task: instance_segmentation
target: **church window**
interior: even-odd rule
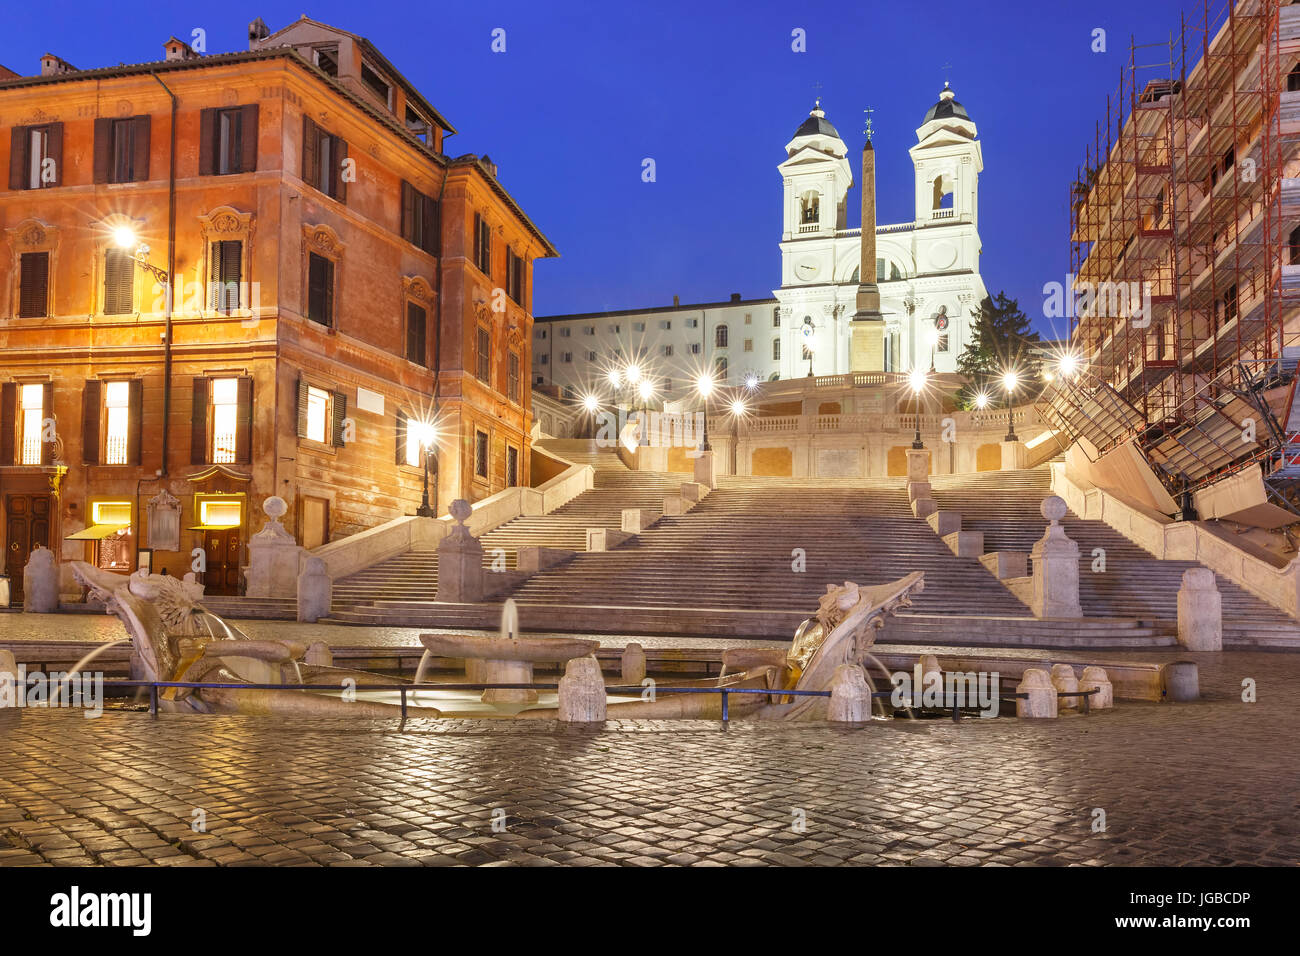
[[[728,326],[724,324],[716,327],[715,334],[715,347],[720,348],[724,348],[728,346]]]
[[[800,224],[819,224],[819,211],[820,193],[811,189],[800,197],[801,211]]]
[[[779,338],[773,340],[772,347],[772,359],[779,361],[781,356],[781,341]]]
[[[773,313],[773,317],[772,328],[781,328],[781,320],[780,307],[775,307]]]

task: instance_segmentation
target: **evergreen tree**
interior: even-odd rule
[[[1030,320],[1020,308],[1016,299],[999,292],[994,296],[985,298],[978,309],[972,310],[974,335],[957,361],[957,370],[970,381],[959,393],[959,401],[963,408],[974,408],[976,395],[984,391],[995,404],[1005,402],[1001,379],[1006,370],[1015,370],[1020,380],[1016,390],[1022,401],[1026,395],[1036,394],[1041,386],[1041,366],[1031,347],[1040,342],[1039,334],[1031,330]]]

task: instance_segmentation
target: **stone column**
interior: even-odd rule
[[[1017,693],[1028,693],[1028,698],[1017,698],[1016,710],[1018,718],[1056,718],[1058,714],[1058,700],[1055,689],[1047,671],[1040,668],[1028,668],[1023,672],[1021,680],[1016,689]]]
[[[313,623],[322,617],[326,617],[330,613],[332,602],[332,580],[326,570],[323,558],[308,555],[297,580],[297,621]]]
[[[698,457],[694,461],[694,481],[707,487],[711,490],[716,489],[716,466],[713,450],[700,452]]]
[[[261,530],[249,539],[249,564],[246,570],[246,597],[293,598],[297,596],[297,584],[302,554],[306,552],[282,525],[279,519],[287,512],[287,503],[277,495],[265,499],[263,509],[269,519]]]
[[[23,610],[28,613],[52,613],[58,611],[59,595],[59,574],[57,562],[53,552],[49,549],[39,545],[31,552],[23,573],[24,601]]]
[[[1183,575],[1177,598],[1177,630],[1179,643],[1192,651],[1221,651],[1223,634],[1222,619],[1222,601],[1213,570],[1198,567],[1187,570]]]
[[[558,721],[571,723],[598,723],[606,721],[607,709],[605,686],[599,663],[594,656],[574,658],[568,661],[564,677],[559,681],[559,696]]]
[[[463,499],[456,499],[449,505],[449,513],[457,522],[438,545],[438,587],[435,599],[440,602],[471,603],[482,601],[484,592],[483,571],[483,549],[480,541],[472,536],[465,522],[473,512],[469,502]]]
[[[1051,522],[1043,537],[1034,544],[1031,553],[1033,567],[1032,586],[1032,610],[1037,618],[1081,618],[1083,614],[1079,599],[1079,548],[1077,543],[1068,538],[1059,522],[1068,511],[1066,502],[1058,496],[1050,496],[1041,503],[1040,514]]]
[[[866,680],[865,670],[859,665],[853,664],[842,664],[837,666],[832,679],[832,691],[829,705],[828,718],[831,722],[856,724],[868,722],[871,718],[872,708],[872,700],[870,688]]]

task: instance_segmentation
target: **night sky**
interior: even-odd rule
[[[516,3],[268,2],[183,7],[62,0],[55,17],[45,5],[6,3],[8,28],[0,34],[0,63],[26,75],[38,72],[40,54],[54,52],[82,69],[162,58],[162,43],[172,34],[189,41],[195,28],[206,30],[207,53],[247,49],[247,22],[260,15],[275,32],[302,14],[369,38],[459,131],[444,144],[448,154],[487,153],[499,166],[500,180],[562,253],[536,267],[534,312],[538,315],[665,305],[677,294],[684,303],[768,296],[778,283],[782,148],[808,113],[819,82],[825,111],[846,141],[856,175],[865,106],[875,108],[879,221],[888,224],[912,219],[912,170],[907,150],[947,76],[978,127],[985,163],[979,195],[985,285],[1016,297],[1046,336],[1053,328],[1042,316],[1042,284],[1064,279],[1068,264],[1067,191],[1128,54],[1128,40],[1167,42],[1183,10],[1201,5],[1175,0],[1125,0],[943,3],[803,2]],[[1091,52],[1092,30],[1107,30],[1107,53]],[[791,52],[793,29],[806,30],[807,53]],[[493,29],[506,30],[506,53],[491,52]],[[657,182],[642,183],[642,160],[655,159]],[[859,225],[857,185],[850,193],[849,226]]]

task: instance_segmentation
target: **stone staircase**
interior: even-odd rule
[[[1087,618],[1132,618],[1165,633],[1176,631],[1177,597],[1183,572],[1199,565],[1195,562],[1158,559],[1100,520],[1083,520],[1069,514],[1060,524],[1080,548],[1080,603]],[[985,551],[1030,551],[1048,524],[1038,511],[1043,499],[1051,494],[1049,468],[1042,467],[1020,471],[931,476],[931,495],[940,509],[961,512],[963,530],[983,532]],[[1300,640],[1300,623],[1220,575],[1215,575],[1222,598],[1225,643],[1244,646]],[[1104,549],[1105,570],[1092,571],[1096,558],[1095,549]],[[976,560],[964,559],[978,568]]]
[[[598,447],[594,441],[556,439],[538,443],[544,449],[575,464],[591,464],[594,470],[594,487],[549,514],[516,518],[479,537],[484,549],[484,568],[500,570],[516,568],[518,547],[533,545],[584,552],[587,527],[620,527],[622,508],[662,509],[663,497],[680,489],[681,477],[630,471],[612,449]],[[332,612],[329,620],[350,623],[372,623],[385,616],[374,610],[376,602],[429,602],[437,593],[437,552],[431,550],[408,552],[365,569],[334,583]]]

